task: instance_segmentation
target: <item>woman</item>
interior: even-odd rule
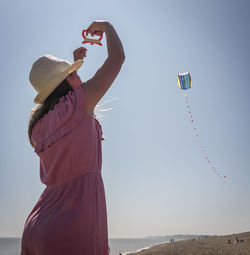
[[[81,47],[74,51],[74,64],[50,55],[41,56],[33,65],[30,74],[30,82],[38,93],[34,102],[39,104],[31,116],[28,132],[31,144],[40,158],[40,174],[41,180],[46,186],[37,203],[26,220],[22,237],[22,255],[108,255],[108,241],[107,220],[105,196],[101,173],[102,155],[101,149],[102,131],[101,126],[94,116],[94,109],[96,105],[110,87],[120,70],[125,58],[122,44],[114,28],[108,21],[95,21],[87,29],[92,36],[99,35],[104,32],[106,36],[108,56],[104,63],[91,79],[83,83],[77,73],[86,55],[86,49]]]

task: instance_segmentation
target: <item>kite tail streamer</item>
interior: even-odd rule
[[[207,152],[201,141],[196,124],[196,123],[193,118],[192,110],[191,110],[189,102],[189,98],[187,94],[185,93],[184,93],[186,104],[187,111],[188,113],[188,117],[193,127],[193,129],[195,136],[199,143],[200,147],[200,148],[205,159],[209,165],[211,169],[215,174],[221,178],[226,178],[226,176],[222,175],[218,169],[217,169],[208,156]]]

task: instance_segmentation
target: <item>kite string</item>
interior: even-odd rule
[[[223,176],[220,172],[215,166],[215,165],[211,163],[211,161],[208,156],[207,153],[207,152],[201,141],[200,136],[199,136],[197,128],[196,123],[193,118],[193,115],[190,106],[189,102],[189,98],[187,94],[185,92],[184,94],[186,103],[186,107],[189,115],[189,118],[193,127],[193,130],[198,141],[200,145],[201,150],[207,162],[214,173],[218,175],[218,176],[222,178],[226,178],[226,176]]]

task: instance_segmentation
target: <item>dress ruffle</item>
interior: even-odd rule
[[[84,93],[82,88],[80,85],[71,91],[60,99],[57,105],[55,105],[54,109],[50,111],[41,118],[35,125],[32,132],[32,139],[35,145],[34,150],[37,153],[41,152],[48,148],[49,146],[57,141],[67,134],[72,130],[80,123],[84,116],[84,100],[85,102]]]

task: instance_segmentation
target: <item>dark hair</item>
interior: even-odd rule
[[[58,103],[60,98],[63,96],[67,95],[69,92],[69,91],[73,91],[72,87],[70,85],[67,81],[66,78],[47,98],[44,102],[44,103],[38,106],[35,111],[31,113],[29,121],[28,130],[28,135],[31,146],[34,147],[34,145],[31,139],[32,132],[33,128],[39,119],[40,119],[51,110],[55,108],[53,107]]]

